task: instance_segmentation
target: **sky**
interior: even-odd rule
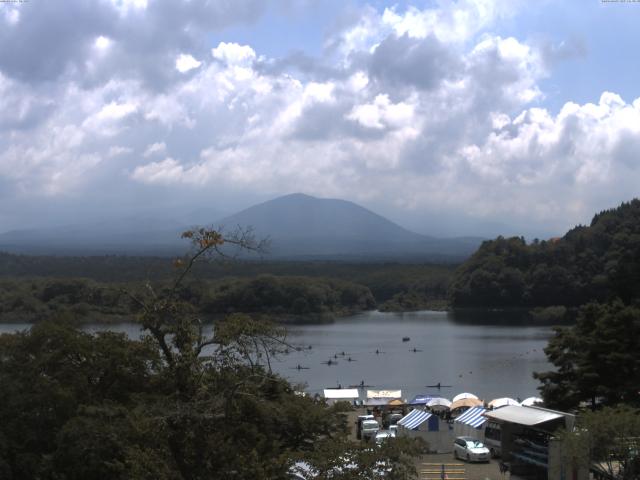
[[[68,0],[64,2],[32,0],[0,2],[0,231],[147,215],[158,219],[211,221],[262,201],[293,192],[354,201],[416,231],[433,235],[522,235],[541,238],[558,235],[577,224],[589,223],[594,213],[632,199],[640,194],[640,72],[637,55],[640,44],[640,2],[593,0],[550,1],[492,0],[369,1],[349,0]]]

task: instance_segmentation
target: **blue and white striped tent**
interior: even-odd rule
[[[481,427],[488,419],[483,415],[486,409],[482,407],[472,407],[466,411],[461,415],[455,419],[455,422],[470,426],[477,429]]]
[[[433,415],[429,412],[417,409],[412,411],[397,422],[397,424],[411,430],[417,428],[430,418]]]

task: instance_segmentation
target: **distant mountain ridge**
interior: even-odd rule
[[[467,257],[480,245],[481,238],[462,238],[442,239],[426,236],[410,231],[371,211],[352,202],[338,199],[321,199],[297,193],[284,196],[253,206],[224,219],[220,223],[228,228],[237,225],[252,225],[257,237],[269,237],[271,241],[270,254],[276,257],[310,257],[363,256],[379,255],[383,257],[438,256]]]
[[[444,239],[422,235],[408,230],[375,213],[352,202],[336,199],[322,199],[298,193],[284,196],[253,206],[213,223],[232,231],[237,226],[252,227],[257,238],[270,237],[268,257],[276,259],[308,259],[312,258],[333,259],[419,259],[460,260],[469,256],[479,245],[482,239],[471,237]],[[117,221],[53,228],[13,231],[0,235],[0,250],[16,253],[45,254],[77,254],[92,255],[103,254],[172,255],[183,253],[187,246],[179,234],[191,227],[159,219],[130,219]]]

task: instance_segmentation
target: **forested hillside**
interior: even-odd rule
[[[447,289],[454,269],[453,265],[412,264],[394,263],[298,262],[237,261],[233,262],[213,262],[195,266],[193,278],[189,286],[194,299],[200,308],[207,310],[241,311],[245,308],[263,313],[324,312],[346,312],[377,307],[389,311],[400,311],[442,307],[446,302]],[[176,273],[167,258],[117,256],[73,257],[37,256],[17,255],[0,252],[0,321],[28,321],[64,310],[70,310],[74,317],[111,317],[114,321],[118,315],[125,315],[130,309],[130,302],[117,294],[125,286],[150,281],[160,284],[170,281]],[[268,288],[277,283],[277,301],[263,301],[265,289],[250,291],[261,283],[255,280],[260,277],[272,277],[267,283]],[[357,295],[360,306],[340,303],[351,294],[342,294],[343,290],[365,292]],[[301,295],[309,305],[309,310],[300,300],[294,309],[291,304]],[[243,307],[228,305],[232,295],[234,303],[247,300]],[[288,291],[281,296],[280,287]],[[213,299],[214,291],[221,297]],[[334,292],[326,297],[327,290]]]
[[[605,302],[618,297],[626,304],[637,302],[640,297],[640,200],[635,199],[614,209],[604,211],[596,215],[589,226],[579,226],[571,230],[562,238],[545,241],[537,241],[527,244],[523,238],[501,238],[484,242],[476,253],[457,269],[449,290],[450,303],[455,307],[539,307],[556,305],[577,306],[593,301]]]
[[[236,312],[270,315],[279,320],[287,320],[312,315],[307,320],[328,320],[338,316],[375,308],[376,302],[368,287],[345,281],[316,278],[262,275],[252,279],[194,280],[184,283],[179,291],[180,297],[202,313],[212,315],[223,315]],[[34,322],[61,316],[73,322],[114,322],[133,319],[138,310],[135,301],[125,292],[141,287],[141,283],[102,283],[85,279],[16,279],[0,281],[0,322]],[[150,284],[155,291],[161,292],[171,284],[167,280]]]

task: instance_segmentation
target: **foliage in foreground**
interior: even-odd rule
[[[556,333],[545,349],[548,359],[556,368],[552,371],[534,374],[542,383],[540,390],[547,405],[560,409],[572,409],[578,407],[581,402],[589,402],[594,409],[598,404],[612,406],[622,403],[640,408],[640,308],[627,306],[618,301],[608,305],[590,304],[581,309],[575,326],[556,329]]]
[[[208,336],[194,306],[180,298],[180,288],[195,262],[228,242],[252,249],[252,240],[240,235],[224,237],[218,232],[202,231],[188,233],[195,246],[193,254],[177,263],[181,271],[171,287],[160,290],[151,288],[131,294],[131,300],[138,305],[144,336],[140,341],[109,332],[92,335],[60,323],[43,321],[29,331],[0,337],[0,384],[4,389],[0,406],[0,477],[11,480],[34,479],[248,479],[285,479],[296,465],[308,465],[304,478],[415,478],[411,456],[421,445],[400,439],[376,450],[348,442],[344,403],[330,408],[315,399],[297,394],[291,384],[270,371],[272,358],[286,348],[283,329],[237,314],[216,325],[215,332]]]
[[[578,417],[577,427],[572,431],[561,431],[562,446],[564,455],[573,461],[575,466],[584,465],[590,465],[612,478],[623,480],[634,480],[640,477],[640,412],[628,407],[606,408],[592,412],[585,412]]]

